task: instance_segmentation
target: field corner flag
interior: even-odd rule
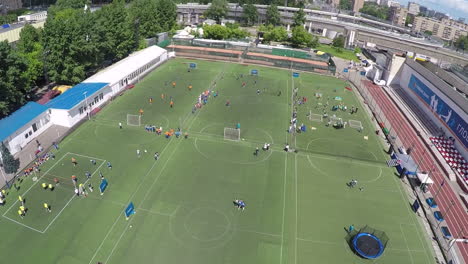
[[[124,212],[126,219],[127,220],[128,220],[130,216],[136,213],[133,202],[130,202],[128,206],[126,208]]]
[[[105,179],[104,178],[101,182],[100,186],[99,187],[101,195],[103,195],[105,190],[106,189],[108,185],[108,181]]]

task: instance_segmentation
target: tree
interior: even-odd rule
[[[464,51],[468,50],[468,36],[461,35],[457,40],[456,40],[454,44],[457,50],[461,50]]]
[[[229,29],[229,38],[232,39],[244,39],[250,35],[247,31],[243,30],[240,28]]]
[[[204,38],[209,39],[223,40],[224,39],[241,39],[246,38],[250,34],[246,31],[241,29],[238,24],[229,24],[229,22],[226,26],[218,25],[210,25],[212,26],[207,25],[203,27],[204,34]]]
[[[301,8],[300,7],[299,11],[294,14],[294,16],[293,21],[294,19],[293,25],[294,27],[299,26],[303,26],[305,23],[306,19],[304,10]]]
[[[293,46],[298,47],[308,46],[311,44],[312,40],[312,35],[307,32],[302,26],[297,26],[292,29],[292,33],[291,42]]]
[[[210,6],[205,13],[205,16],[209,18],[213,19],[219,24],[220,24],[222,19],[227,15],[228,9],[228,4],[226,0],[213,0],[212,4]]]
[[[249,26],[253,26],[258,20],[258,11],[256,7],[251,3],[249,3],[243,6],[243,11],[242,18],[244,25]]]
[[[340,49],[344,48],[345,43],[345,39],[344,36],[341,35],[337,36],[334,40],[333,38],[332,46],[338,49]]]
[[[351,1],[349,0],[340,0],[339,5],[339,9],[347,10],[351,10],[352,8]]]
[[[31,84],[37,85],[40,80],[43,80],[44,74],[44,67],[42,55],[43,53],[43,48],[42,44],[41,39],[42,30],[34,28],[31,24],[26,24],[22,29],[20,33],[20,38],[17,44],[17,49],[19,53],[22,57],[26,59],[28,67],[26,74],[31,81]]]
[[[85,6],[90,6],[90,2],[87,0],[57,0],[55,4],[56,5],[51,6],[48,11],[48,16],[52,16],[56,13],[62,10],[69,9],[79,9],[84,10]]]
[[[405,21],[405,26],[412,25],[414,21],[414,18],[415,16],[411,14],[408,14]]]
[[[48,75],[52,81],[65,84],[76,84],[83,80],[86,76],[86,72],[96,67],[102,58],[102,54],[99,53],[97,41],[100,39],[98,31],[94,30],[96,25],[94,17],[89,11],[84,11],[80,9],[64,9],[47,18],[44,28],[43,40],[44,46],[44,61]]]
[[[177,11],[177,7],[175,3],[171,0],[158,0],[156,5],[157,13],[157,21],[161,28],[161,32],[167,32],[174,28],[176,25]]]
[[[308,46],[309,47],[313,48],[317,48],[320,44],[319,41],[319,37],[317,36],[312,35],[312,37],[311,41]]]
[[[261,31],[264,31],[264,36],[263,34],[264,41],[269,42],[274,41],[279,42],[283,42],[287,40],[288,36],[287,32],[285,28],[280,26],[278,27],[274,27],[270,25],[266,27]]]
[[[229,29],[226,27],[219,25],[207,25],[203,27],[203,30],[204,38],[211,39],[219,40],[226,39],[229,37]]]
[[[357,54],[363,53],[362,52],[360,48],[356,46],[354,49],[354,53]]]
[[[20,163],[19,159],[15,159],[11,154],[7,147],[5,146],[3,142],[2,141],[0,148],[1,154],[2,160],[1,158],[3,168],[7,174],[12,174],[17,172],[19,168],[20,164]]]
[[[98,33],[98,39],[97,43],[100,54],[101,53],[104,60],[117,61],[127,56],[132,51],[133,51],[136,45],[130,20],[128,13],[125,7],[125,2],[122,0],[115,0],[112,4],[106,5],[101,9],[95,12],[96,20],[96,30]]]
[[[0,42],[0,118],[4,117],[18,108],[26,102],[26,96],[30,94],[31,90],[31,81],[28,76],[27,72],[28,68],[27,62],[24,57],[20,56],[20,54],[14,50],[12,48],[7,41]]]
[[[129,12],[130,24],[134,27],[134,31],[138,33],[138,37],[144,38],[148,38],[155,37],[157,33],[162,32],[160,23],[159,25],[158,12],[157,7],[156,0],[134,0],[130,5]]]
[[[381,6],[375,3],[371,2],[365,2],[363,8],[360,9],[359,12],[373,16],[384,20],[388,20],[389,16],[389,7],[387,6]]]
[[[281,24],[281,19],[280,14],[276,5],[271,5],[267,7],[266,15],[267,19],[266,24],[276,26]]]

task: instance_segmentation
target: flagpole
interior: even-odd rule
[[[434,201],[437,197],[440,191],[444,185],[445,183],[445,179],[443,179],[434,197],[433,198]]]
[[[451,199],[451,203],[447,211],[448,212],[443,213],[446,215],[448,215],[448,214],[455,204],[456,203],[452,200]],[[436,229],[439,229],[440,226],[443,221],[440,221],[437,226]]]

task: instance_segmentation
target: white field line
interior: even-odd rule
[[[91,259],[89,263],[90,264],[91,264],[99,251],[102,247],[107,238],[110,234],[121,216],[121,213],[119,213],[116,219],[104,238],[96,250]],[[131,196],[129,200],[130,201],[132,200],[134,196],[142,185],[144,181],[151,172],[155,166],[158,162],[159,161],[155,161],[144,177],[135,191]],[[130,221],[128,222],[126,227],[119,239],[115,244],[110,254],[107,259],[110,259],[111,256],[116,247],[120,241],[120,240],[125,233],[129,225]],[[163,154],[167,148],[173,141],[173,136],[168,143],[161,152],[161,154]],[[198,111],[191,124],[187,129],[187,132],[193,124],[194,121],[198,116],[201,111],[202,110]],[[173,154],[176,151],[174,150]],[[167,160],[166,163],[168,162]]]
[[[59,212],[52,220],[49,224],[45,229],[43,232],[45,233],[49,228],[61,214],[68,206],[71,202],[76,196],[74,193],[73,195],[65,205]],[[104,163],[105,165],[106,160],[102,160],[102,162],[91,175],[93,175],[101,168]],[[87,179],[83,184],[84,188],[86,188],[86,183],[91,179]]]
[[[25,196],[40,180],[50,171],[58,164],[60,163],[63,158],[69,154],[69,152],[68,152],[65,154],[54,164],[45,172],[41,175],[39,179],[30,186],[22,195]],[[5,218],[5,216],[15,205],[18,201],[19,200],[15,200],[15,202],[7,209],[3,215]]]
[[[406,235],[405,235],[400,222],[400,225],[399,226],[405,242],[406,248],[407,246],[408,253],[410,257],[411,263],[415,264],[414,263],[413,258],[407,242]]]

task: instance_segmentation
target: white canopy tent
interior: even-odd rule
[[[433,184],[434,182],[427,173],[417,173],[417,177],[421,183],[426,184]]]

